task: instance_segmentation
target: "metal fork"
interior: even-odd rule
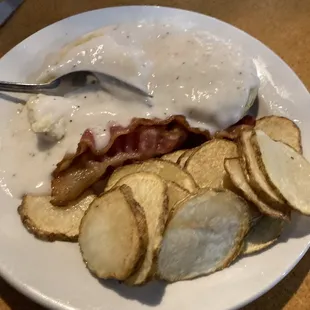
[[[14,92],[23,93],[41,93],[50,95],[63,96],[67,93],[77,90],[84,86],[91,84],[98,84],[105,90],[109,92],[112,87],[120,88],[141,96],[146,97],[152,97],[152,95],[141,89],[133,85],[114,76],[104,73],[100,72],[88,71],[75,71],[66,74],[46,83],[35,84],[12,82],[0,81],[0,91]]]

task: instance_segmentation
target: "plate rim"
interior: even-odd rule
[[[206,14],[195,11],[166,6],[150,5],[123,5],[121,6],[117,6],[101,8],[87,11],[72,15],[50,24],[43,28],[28,36],[8,51],[0,58],[0,62],[16,49],[18,49],[28,40],[36,36],[47,29],[53,27],[54,25],[62,23],[67,20],[73,18],[78,18],[82,15],[87,15],[94,12],[123,9],[126,8],[136,9],[140,8],[153,9],[161,9],[173,11],[182,11],[188,13],[205,17],[224,24],[235,31],[239,32],[255,41],[264,47],[268,52],[274,56],[276,56],[281,63],[281,65],[286,67],[294,78],[298,80],[300,85],[308,93],[310,99],[310,94],[306,86],[293,69],[275,52],[262,42],[250,34],[239,28],[222,20]],[[75,310],[76,308],[65,304],[43,294],[38,290],[32,288],[28,285],[19,281],[17,277],[12,276],[9,271],[5,270],[0,263],[0,275],[6,282],[20,293],[42,306],[52,309],[62,310],[66,309]],[[252,302],[260,297],[277,285],[280,282],[292,271],[309,250],[310,246],[310,239],[308,244],[294,261],[281,276],[277,278],[258,292],[246,298],[236,306],[229,307],[229,309],[238,309]]]

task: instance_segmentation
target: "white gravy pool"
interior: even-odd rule
[[[70,44],[54,56],[54,60],[44,68],[37,80],[48,79],[75,70],[86,69],[105,72],[119,77],[144,89],[153,95],[149,102],[151,106],[146,105],[144,98],[134,97],[130,100],[113,96],[103,91],[96,86],[91,86],[61,98],[39,96],[35,103],[19,109],[12,119],[1,141],[0,164],[0,180],[2,188],[9,194],[17,198],[26,193],[45,194],[50,193],[50,175],[55,166],[62,158],[66,152],[74,152],[81,135],[89,127],[95,132],[97,148],[103,148],[109,139],[109,123],[114,122],[127,126],[133,117],[153,117],[166,118],[171,115],[178,114],[184,115],[192,126],[208,129],[213,132],[225,128],[239,120],[244,115],[251,90],[258,89],[259,81],[254,63],[238,47],[214,37],[207,32],[175,28],[171,25],[163,24],[140,23],[105,27]],[[31,129],[30,122],[34,125],[33,116],[41,127],[45,124],[61,121],[64,138],[53,144],[43,143]]]

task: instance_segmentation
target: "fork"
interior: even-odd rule
[[[0,81],[0,91],[24,93],[41,93],[51,95],[59,96],[63,96],[67,93],[74,91],[84,86],[91,84],[99,84],[104,90],[109,92],[109,87],[113,86],[119,88],[124,89],[135,94],[145,97],[153,97],[152,95],[141,89],[129,83],[114,76],[105,73],[93,71],[75,71],[66,74],[54,79],[51,81],[46,83],[34,84],[14,82]]]

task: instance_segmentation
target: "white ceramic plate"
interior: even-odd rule
[[[155,282],[140,288],[130,288],[114,283],[101,283],[90,275],[83,263],[76,244],[60,243],[46,243],[38,241],[23,228],[16,211],[19,201],[12,199],[0,190],[0,270],[3,277],[20,291],[47,307],[55,309],[79,309],[83,310],[98,309],[112,310],[119,309],[133,310],[148,309],[169,310],[210,309],[214,310],[238,308],[260,296],[283,278],[297,263],[309,247],[310,241],[310,219],[296,215],[292,223],[275,246],[259,254],[241,259],[231,267],[207,277],[192,281],[181,282],[166,286]],[[0,60],[0,80],[22,81],[33,72],[39,68],[47,54],[60,48],[65,44],[86,33],[106,25],[145,19],[161,20],[171,18],[177,23],[191,23],[242,46],[255,61],[261,80],[259,114],[276,114],[285,115],[296,121],[302,130],[304,153],[310,160],[310,98],[309,93],[291,69],[278,57],[261,43],[240,30],[218,20],[199,14],[175,9],[174,8],[142,7],[123,7],[98,10],[71,17],[43,29],[18,45]],[[5,127],[12,112],[12,103],[0,98],[0,132]]]

